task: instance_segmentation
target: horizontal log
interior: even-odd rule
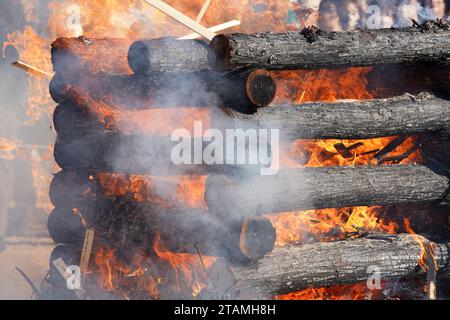
[[[367,29],[342,32],[324,32],[317,30],[313,30],[314,36],[310,34],[311,29],[305,29],[299,32],[246,34],[238,33],[217,35],[211,42],[208,53],[209,66],[216,70],[227,70],[242,67],[260,68],[277,70],[284,69],[291,69],[330,68],[356,66],[366,66],[379,64],[396,63],[439,62],[445,61],[450,58],[450,28],[436,25],[427,30],[419,27],[381,29],[373,30]]]
[[[423,274],[419,265],[422,250],[420,245],[414,236],[405,234],[385,235],[326,243],[320,243],[298,246],[288,246],[275,249],[271,254],[260,260],[254,266],[232,269],[236,279],[236,287],[240,292],[240,298],[264,299],[271,299],[276,295],[285,294],[301,290],[310,287],[324,287],[333,285],[348,284],[367,281],[370,274],[367,269],[371,266],[377,266],[380,270],[382,279],[400,278]],[[435,247],[435,253],[437,265],[440,269],[438,275],[448,273],[448,265],[450,258],[448,247],[450,243],[437,243]],[[425,238],[418,236],[425,243],[429,243]]]
[[[138,174],[166,175],[183,174],[232,173],[237,173],[242,171],[257,172],[267,164],[263,163],[226,164],[213,162],[203,156],[204,152],[211,142],[207,142],[200,138],[186,138],[181,142],[171,140],[171,136],[151,135],[131,135],[123,134],[116,130],[93,131],[82,135],[73,135],[65,137],[59,136],[56,141],[54,152],[55,161],[62,169],[79,171],[78,170],[96,173],[101,172],[108,172]],[[246,144],[246,154],[250,153],[252,149]],[[223,145],[224,154],[222,159],[226,159],[226,149]],[[199,154],[202,158],[196,160]]]
[[[447,195],[449,179],[425,166],[419,165],[388,165],[385,166],[327,167],[282,170],[273,176],[248,176],[238,179],[220,175],[210,175],[206,182],[205,199],[210,212],[224,216],[236,214],[252,215],[313,209],[384,205],[412,203],[442,202]]]
[[[244,115],[230,109],[233,116],[235,127],[246,128],[278,128],[282,136],[294,139],[304,138],[309,139],[325,139],[329,138],[350,139],[362,139],[389,136],[403,134],[408,135],[427,132],[434,132],[450,127],[450,101],[427,93],[423,93],[416,95],[408,94],[393,98],[355,101],[355,102],[307,103],[296,105],[283,105],[266,108],[261,108],[255,113],[251,115]]]
[[[68,78],[75,79],[79,75],[81,71],[93,74],[105,73],[106,74],[131,74],[132,72],[128,64],[127,57],[128,50],[132,42],[130,39],[124,38],[123,39],[111,38],[93,39],[85,37],[80,37],[76,38],[59,38],[52,43],[51,50],[53,67],[55,72],[63,74]]]
[[[87,214],[89,227],[95,229],[101,241],[121,247],[145,247],[154,241],[157,233],[164,248],[173,252],[197,254],[198,250],[201,254],[226,258],[236,264],[246,264],[258,260],[273,249],[275,242],[275,229],[267,218],[260,217],[241,220],[225,221],[210,215],[206,212],[197,210],[164,209],[152,204],[116,203],[112,199],[104,200],[91,211],[82,209],[83,217]],[[86,230],[86,226],[80,215],[75,214],[71,208],[56,207],[51,213],[48,220],[48,229],[51,237],[55,242],[82,246]],[[120,210],[120,215],[115,215],[114,212]]]
[[[171,107],[188,106],[211,107],[224,105],[244,113],[254,113],[258,107],[268,106],[276,97],[276,83],[271,74],[262,70],[254,70],[246,72],[225,74],[207,71],[191,73],[161,73],[150,76],[134,75],[102,75],[82,74],[74,81],[68,80],[59,74],[55,75],[50,84],[50,93],[55,102],[63,102],[69,100],[74,103],[78,103],[79,95],[87,95],[92,99],[128,109],[146,109],[157,107]]]
[[[194,72],[209,69],[207,57],[207,43],[200,40],[179,40],[169,37],[164,38],[136,41],[130,47],[128,53],[128,61],[129,65],[135,74],[153,75],[153,73],[170,72]]]

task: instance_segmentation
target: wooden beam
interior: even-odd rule
[[[154,7],[176,20],[184,25],[188,28],[201,35],[211,41],[214,37],[216,33],[212,32],[205,27],[200,24],[164,2],[159,0],[142,0]]]

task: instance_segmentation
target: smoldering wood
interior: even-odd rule
[[[164,107],[197,106],[202,107],[209,106],[220,99],[214,93],[209,91],[206,85],[207,73],[182,73],[170,74],[166,73],[164,74],[155,74],[152,78],[139,75],[111,75],[99,74],[95,75],[89,74],[80,75],[77,79],[66,79],[58,74],[54,76],[50,83],[50,93],[54,101],[58,103],[66,102],[77,104],[81,95],[89,96],[90,99],[103,102],[118,107],[126,109],[147,109],[157,107]]]
[[[128,61],[129,65],[135,74],[151,75],[155,73],[168,72],[194,72],[209,69],[207,57],[207,52],[208,44],[201,40],[180,40],[170,37],[156,39],[142,40],[134,42],[130,47],[128,53]]]
[[[236,174],[242,171],[259,172],[261,167],[267,165],[261,162],[226,165],[221,163],[210,163],[208,159],[202,157],[196,161],[194,155],[199,146],[202,153],[211,144],[200,138],[183,139],[186,149],[186,157],[190,152],[190,159],[172,161],[173,154],[178,160],[185,151],[177,152],[174,148],[180,141],[172,141],[170,136],[137,134],[133,135],[124,134],[119,131],[106,129],[102,131],[96,131],[87,133],[83,135],[76,135],[65,137],[57,137],[54,152],[55,161],[64,170],[80,170],[94,173],[103,172],[161,175],[186,174],[232,173]],[[246,155],[251,152],[251,146],[246,142],[245,147]],[[225,144],[221,148],[226,151]],[[270,147],[267,154],[270,156]]]
[[[82,246],[87,223],[92,228],[96,229],[100,240],[122,247],[127,247],[131,245],[135,247],[145,247],[154,241],[157,234],[161,239],[163,247],[173,252],[197,254],[197,248],[201,254],[222,257],[237,264],[246,264],[261,258],[273,249],[275,242],[275,229],[267,218],[259,217],[237,220],[229,219],[223,220],[208,214],[209,212],[195,209],[163,208],[150,203],[121,202],[119,196],[118,200],[103,198],[90,209],[83,205],[80,210],[82,215],[74,214],[70,207],[58,207],[53,210],[48,219],[48,228],[51,238],[57,243],[63,243]],[[81,216],[87,216],[86,220],[82,220]],[[114,212],[119,210],[120,214],[115,215]]]
[[[276,175],[266,176],[254,176],[250,175],[239,179],[221,175],[209,175],[206,182],[205,199],[210,212],[223,216],[234,214],[252,215],[313,209],[384,205],[412,203],[425,203],[446,201],[449,181],[448,177],[423,165],[390,165],[386,166],[327,167],[280,170]]]
[[[260,108],[255,114],[246,115],[230,110],[234,119],[234,127],[249,128],[279,128],[281,136],[292,139],[319,139],[360,139],[399,135],[409,135],[418,133],[439,131],[450,126],[450,100],[438,97],[429,93],[422,93],[417,95],[407,94],[397,97],[383,99],[363,100],[352,102],[340,102],[324,103],[318,102],[295,105],[283,105],[266,108]]]
[[[310,287],[324,287],[332,285],[348,284],[366,281],[368,276],[367,270],[369,266],[376,266],[380,269],[383,279],[410,277],[423,273],[420,268],[418,262],[422,252],[420,245],[412,235],[404,234],[397,235],[374,235],[369,237],[325,243],[323,242],[298,246],[293,245],[277,248],[269,255],[260,260],[252,266],[243,268],[234,268],[233,272],[236,279],[236,289],[240,291],[240,298],[271,299],[276,295],[286,294]],[[450,243],[436,243],[436,258],[439,269],[438,275],[448,273],[448,265],[450,258],[448,250]],[[429,241],[421,237],[425,243]]]
[[[158,232],[164,245],[170,250],[176,252],[197,253],[195,246],[198,248],[201,254],[223,257],[235,264],[247,264],[261,258],[273,249],[275,242],[275,230],[269,220],[265,218],[233,219],[223,220],[206,213],[202,215],[191,215],[183,213],[177,215],[169,213],[164,218],[163,216],[158,224]]]
[[[241,33],[223,34],[217,36],[211,41],[208,53],[208,59],[210,67],[216,70],[228,70],[242,67],[270,69],[274,70],[289,69],[334,68],[339,67],[360,66],[393,63],[443,62],[450,58],[450,27],[436,26],[427,31],[418,27],[382,29],[372,30],[368,29],[340,32],[317,32],[314,40],[309,37],[303,31],[298,32],[245,34]]]
[[[134,75],[81,75],[73,81],[67,80],[59,74],[55,75],[50,84],[50,93],[55,102],[67,102],[78,103],[80,95],[88,95],[92,100],[102,101],[120,107],[128,109],[148,109],[153,107],[208,106],[224,105],[245,113],[254,113],[258,107],[267,106],[275,99],[276,91],[276,84],[271,74],[262,70],[254,70],[246,72],[222,74],[209,71],[205,71],[190,73],[161,73],[150,76]]]
[[[81,36],[77,38],[59,38],[52,43],[51,53],[52,55],[52,61],[55,73],[63,74],[66,78],[75,79],[81,72],[85,72],[93,74],[131,74],[132,72],[128,64],[127,58],[128,50],[132,42],[130,39],[125,38],[121,39],[115,38],[109,38],[93,39]]]

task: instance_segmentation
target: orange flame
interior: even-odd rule
[[[128,177],[121,174],[110,174],[104,173],[97,175],[98,180],[104,192],[104,196],[122,196],[129,192],[133,194],[135,199],[140,202],[153,202],[167,207],[180,206],[191,208],[206,208],[206,204],[204,198],[204,192],[207,176],[168,176],[164,177],[132,175]]]
[[[380,216],[381,207],[354,207],[352,208],[326,209],[282,213],[267,216],[275,227],[276,231],[276,244],[281,246],[297,242],[304,242],[311,238],[323,241],[330,241],[353,233],[373,231],[385,232],[391,234],[397,233],[398,228],[397,224],[391,221],[384,221]]]
[[[301,291],[296,292],[284,295],[276,296],[275,299],[278,300],[373,300],[378,298],[382,298],[380,292],[374,292],[368,289],[366,283],[357,283],[359,284],[347,285],[340,285],[328,287],[314,288],[308,288]]]

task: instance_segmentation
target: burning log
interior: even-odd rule
[[[55,161],[62,168],[68,170],[95,172],[109,172],[139,174],[168,175],[181,174],[202,174],[239,171],[244,169],[250,171],[259,171],[262,166],[267,166],[263,163],[226,165],[219,163],[210,163],[207,158],[197,159],[193,152],[199,152],[202,156],[204,151],[210,144],[201,138],[184,138],[181,146],[179,141],[172,141],[170,136],[146,135],[128,135],[112,130],[105,130],[100,132],[92,132],[78,136],[58,137],[55,145],[54,152]],[[246,144],[246,155],[251,151],[251,146]],[[175,162],[172,156],[177,157]],[[190,150],[184,150],[186,146]]]
[[[156,73],[169,72],[194,72],[209,69],[207,57],[207,43],[197,40],[179,40],[169,37],[164,38],[136,41],[130,47],[128,53],[128,61],[129,65],[135,74],[142,74],[151,76]]]
[[[447,197],[449,178],[421,165],[390,165],[374,167],[365,166],[351,167],[324,167],[284,170],[273,176],[256,176],[239,179],[218,175],[209,176],[206,183],[205,199],[209,209],[213,213],[225,216],[236,213],[247,215],[263,214],[313,209],[382,205],[412,203],[421,203],[445,201]]]
[[[377,30],[361,29],[343,32],[324,32],[317,29],[306,28],[299,32],[242,34],[238,33],[218,35],[211,41],[208,56],[210,67],[216,70],[228,70],[243,67],[271,69],[273,70],[290,69],[330,68],[356,66],[365,66],[378,64],[397,63],[440,62],[450,58],[450,27],[436,23],[427,29],[414,27],[397,29],[381,29]]]
[[[450,101],[435,96],[428,93],[422,93],[416,96],[408,94],[397,97],[384,99],[364,100],[352,102],[314,103],[306,103],[299,105],[284,105],[258,109],[258,112],[252,115],[243,115],[237,112],[231,111],[235,120],[235,127],[272,128],[279,128],[283,136],[294,139],[303,138],[338,138],[359,139],[389,136],[403,134],[408,135],[417,133],[438,131],[450,126]]]
[[[77,103],[77,97],[81,94],[87,94],[92,99],[102,101],[130,109],[146,109],[154,107],[201,106],[210,106],[217,102],[244,113],[254,113],[257,107],[266,107],[275,99],[276,91],[276,84],[271,74],[262,70],[255,70],[240,73],[222,74],[208,71],[188,73],[161,73],[150,76],[136,75],[81,75],[75,81],[67,80],[62,76],[57,74],[50,83],[50,93],[55,102],[61,102],[69,100],[73,103]]]
[[[80,246],[83,242],[87,224],[99,230],[98,234],[107,242],[112,243],[132,240],[134,246],[149,246],[157,233],[164,248],[173,252],[184,253],[197,253],[198,249],[202,254],[223,257],[230,261],[242,264],[257,260],[261,258],[273,249],[275,242],[275,230],[268,219],[261,217],[232,221],[233,220],[224,221],[203,211],[172,209],[164,209],[152,204],[138,204],[133,211],[123,210],[120,214],[124,217],[129,214],[134,217],[134,221],[150,228],[142,228],[143,233],[135,234],[127,233],[119,229],[112,233],[106,231],[112,227],[108,225],[101,225],[106,220],[112,220],[119,217],[114,217],[109,208],[114,205],[114,200],[110,199],[108,204],[101,205],[94,209],[96,217],[88,217],[89,223],[83,219],[85,215],[89,216],[88,210],[82,210],[83,216],[76,214],[69,208],[55,208],[50,215],[48,221],[49,234],[56,243],[62,243]],[[135,227],[129,226],[135,231]],[[133,238],[128,240],[123,238]]]
[[[80,72],[84,72],[92,74],[131,74],[132,72],[128,64],[127,57],[128,50],[132,42],[130,39],[113,39],[109,38],[101,39],[91,39],[82,36],[77,38],[60,38],[53,42],[51,51],[52,55],[52,61],[55,73],[60,73],[71,79],[76,79]]]
[[[231,220],[225,221],[218,219],[207,213],[201,214],[187,214],[183,212],[179,214],[169,213],[157,223],[162,242],[170,251],[179,252],[196,253],[196,246],[202,254],[223,257],[235,263],[244,264],[260,259],[273,249],[275,242],[275,230],[270,221],[265,218],[250,218],[242,220]]]
[[[289,246],[277,248],[269,255],[258,261],[255,266],[233,269],[236,280],[236,286],[240,293],[240,298],[263,298],[270,299],[276,295],[294,292],[309,287],[323,287],[333,285],[356,283],[362,281],[366,281],[368,277],[368,267],[374,265],[380,268],[383,279],[410,277],[423,273],[419,265],[419,259],[423,254],[421,245],[418,240],[429,243],[427,239],[418,236],[417,240],[413,235],[402,234],[398,235],[372,235],[365,238],[352,239],[327,243],[320,243],[298,246]],[[449,243],[436,243],[435,254],[437,264],[439,268],[438,275],[448,273],[448,264],[450,260],[448,248]]]

